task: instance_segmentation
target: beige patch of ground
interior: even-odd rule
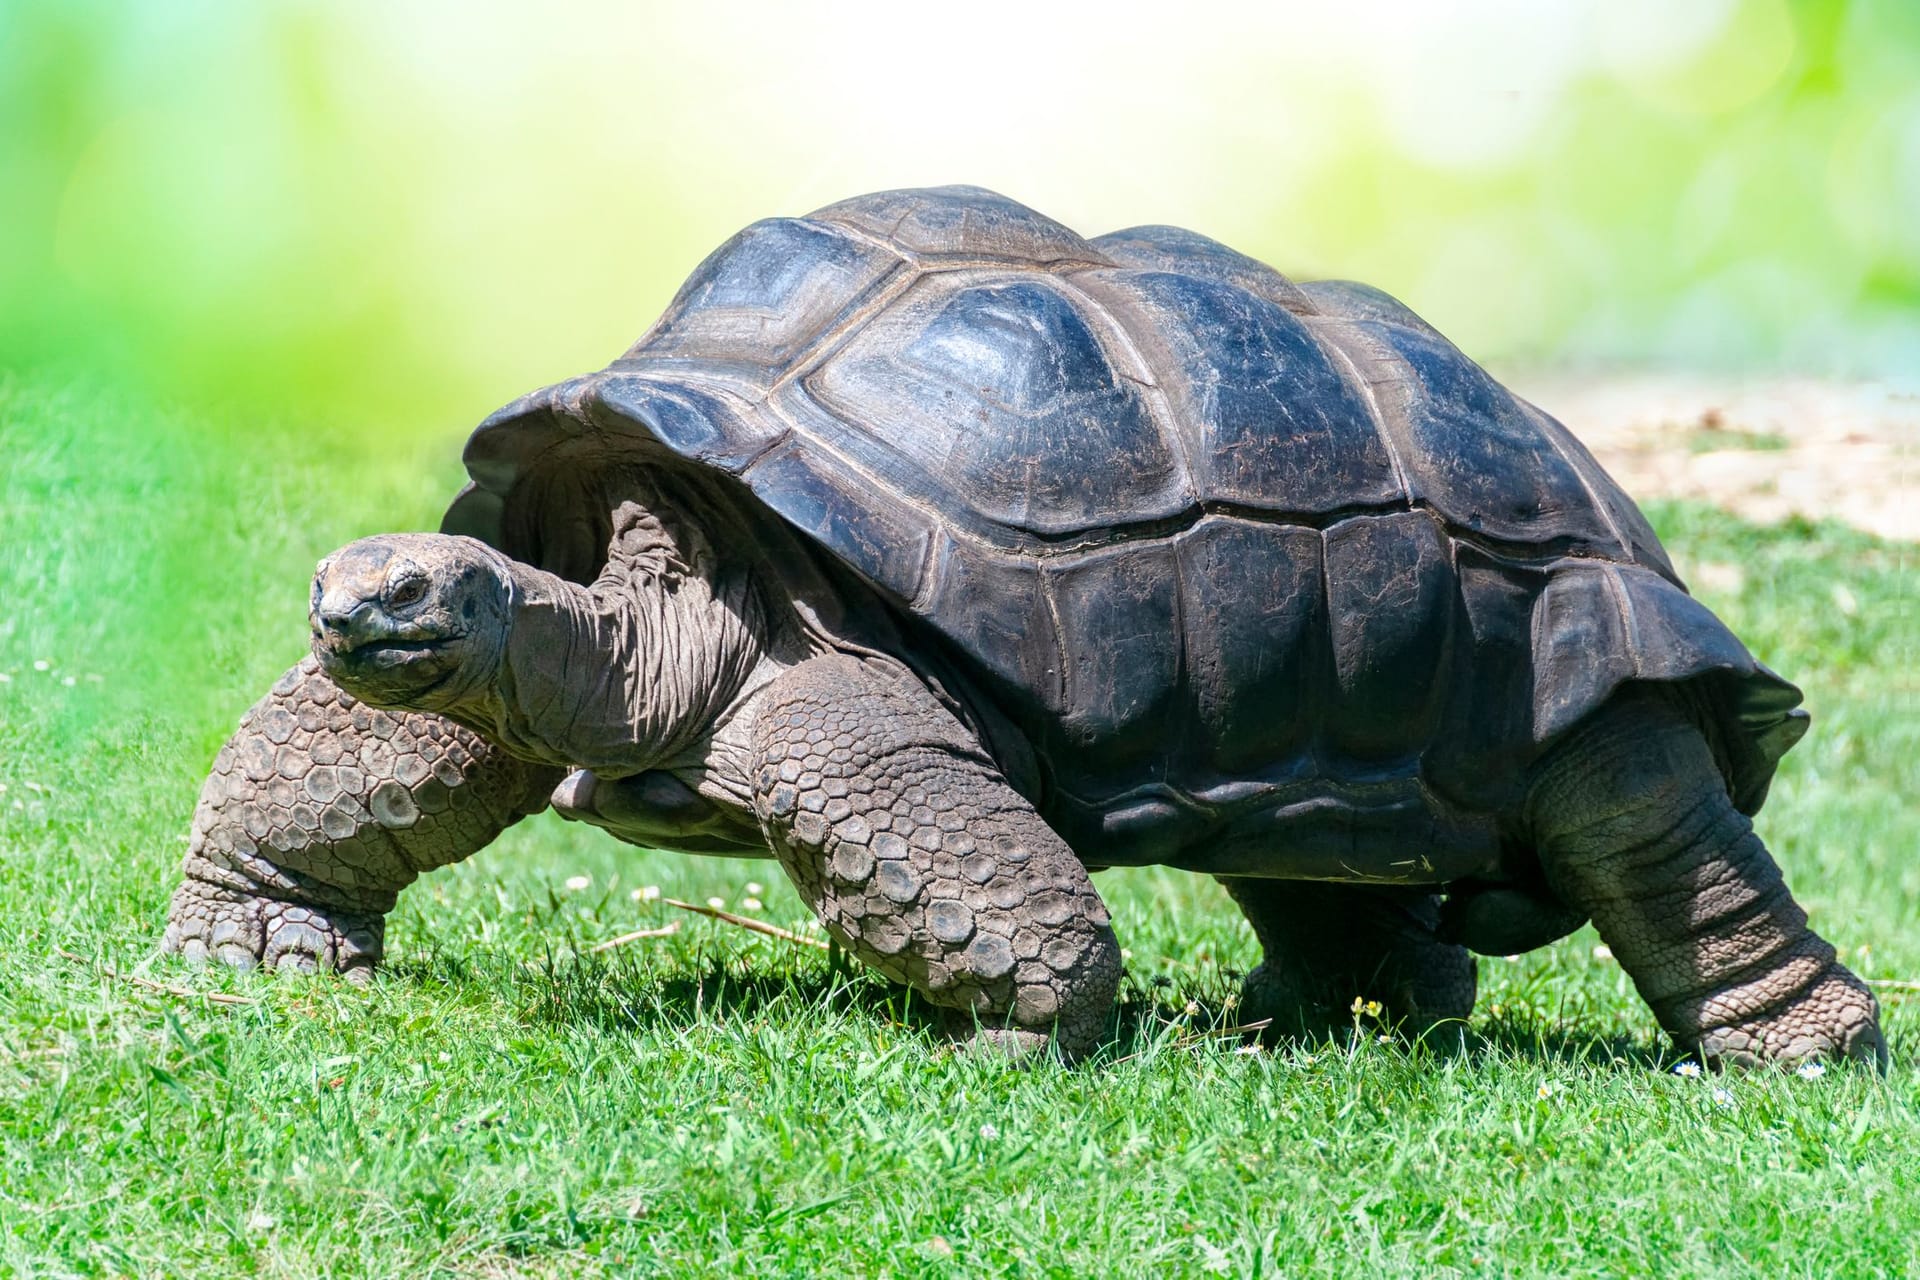
[[[1793,514],[1837,518],[1883,537],[1920,541],[1920,390],[1882,383],[1791,379],[1737,380],[1652,374],[1620,376],[1521,375],[1508,379],[1509,386],[1572,428],[1624,488],[1636,498],[1679,497],[1709,501],[1756,522],[1774,522]]]

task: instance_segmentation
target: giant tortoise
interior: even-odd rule
[[[1349,282],[1299,283],[1198,233],[1148,225],[1089,239],[1004,197],[959,187],[879,193],[748,227],[706,259],[646,336],[606,369],[530,394],[480,425],[441,533],[366,537],[321,561],[311,591],[312,652],[246,715],[203,789],[164,944],[191,957],[370,974],[397,891],[547,805],[644,847],[776,857],[835,940],[993,1044],[1083,1053],[1106,1034],[1122,956],[1090,872],[1155,863],[1215,876],[1251,921],[1266,958],[1246,982],[1244,1016],[1311,1031],[1365,996],[1416,1030],[1468,1017],[1479,953],[1539,947],[1591,920],[1678,1045],[1725,1064],[1885,1056],[1874,998],[1807,922],[1749,821],[1806,721],[1799,697],[1687,592],[1645,519],[1576,440],[1382,291]]]

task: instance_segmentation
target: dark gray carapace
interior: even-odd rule
[[[540,526],[530,475],[646,459],[724,472],[937,637],[1034,750],[1039,810],[1089,863],[1167,863],[1198,871],[1438,884],[1489,871],[1527,766],[1625,681],[1693,682],[1716,729],[1736,803],[1757,810],[1779,758],[1805,729],[1798,690],[1768,671],[1682,586],[1643,516],[1560,424],[1508,392],[1412,313],[1379,291],[1346,282],[1300,284],[1208,238],[1170,227],[1140,227],[1091,240],[990,191],[957,187],[879,194],[747,228],[705,261],[652,330],[608,369],[526,396],[483,423],[466,451],[472,479],[443,525],[570,577],[591,572],[593,549],[550,529],[537,546],[512,531]]]

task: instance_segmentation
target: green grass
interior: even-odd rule
[[[1913,1003],[1888,999],[1894,1074],[1681,1079],[1619,968],[1596,954],[1591,932],[1514,961],[1487,960],[1472,1046],[1449,1056],[1374,1039],[1250,1055],[1195,1034],[1233,1020],[1226,999],[1257,956],[1247,930],[1212,884],[1168,872],[1101,877],[1131,961],[1118,1042],[1095,1066],[1025,1070],[949,1053],[874,980],[830,974],[824,955],[687,915],[679,934],[591,957],[588,945],[675,913],[630,899],[635,886],[736,903],[756,880],[772,921],[803,914],[771,864],[645,855],[545,817],[407,893],[388,933],[393,964],[367,992],[332,981],[193,974],[153,953],[201,771],[239,714],[301,650],[305,573],[335,543],[386,527],[428,527],[454,482],[455,439],[357,449],[274,425],[209,423],[100,393],[16,379],[0,392],[0,829],[0,1275],[1263,1275],[1902,1275],[1920,1270],[1920,1148]],[[1920,761],[1911,550],[1820,523],[1761,530],[1701,507],[1657,506],[1651,513],[1685,568],[1729,587],[1704,593],[1761,655],[1808,688],[1816,729],[1787,762],[1761,825],[1817,923],[1869,977],[1920,977]],[[102,971],[245,994],[255,1003],[228,1007],[153,992]]]

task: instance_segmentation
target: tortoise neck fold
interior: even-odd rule
[[[683,756],[712,731],[763,654],[763,610],[745,572],[714,577],[678,560],[664,565],[651,539],[626,539],[646,544],[642,554],[623,554],[619,514],[609,563],[591,586],[583,586],[523,564],[513,566],[514,600],[504,660],[489,697],[488,729],[504,748],[527,759],[584,768],[613,777],[630,775]]]

